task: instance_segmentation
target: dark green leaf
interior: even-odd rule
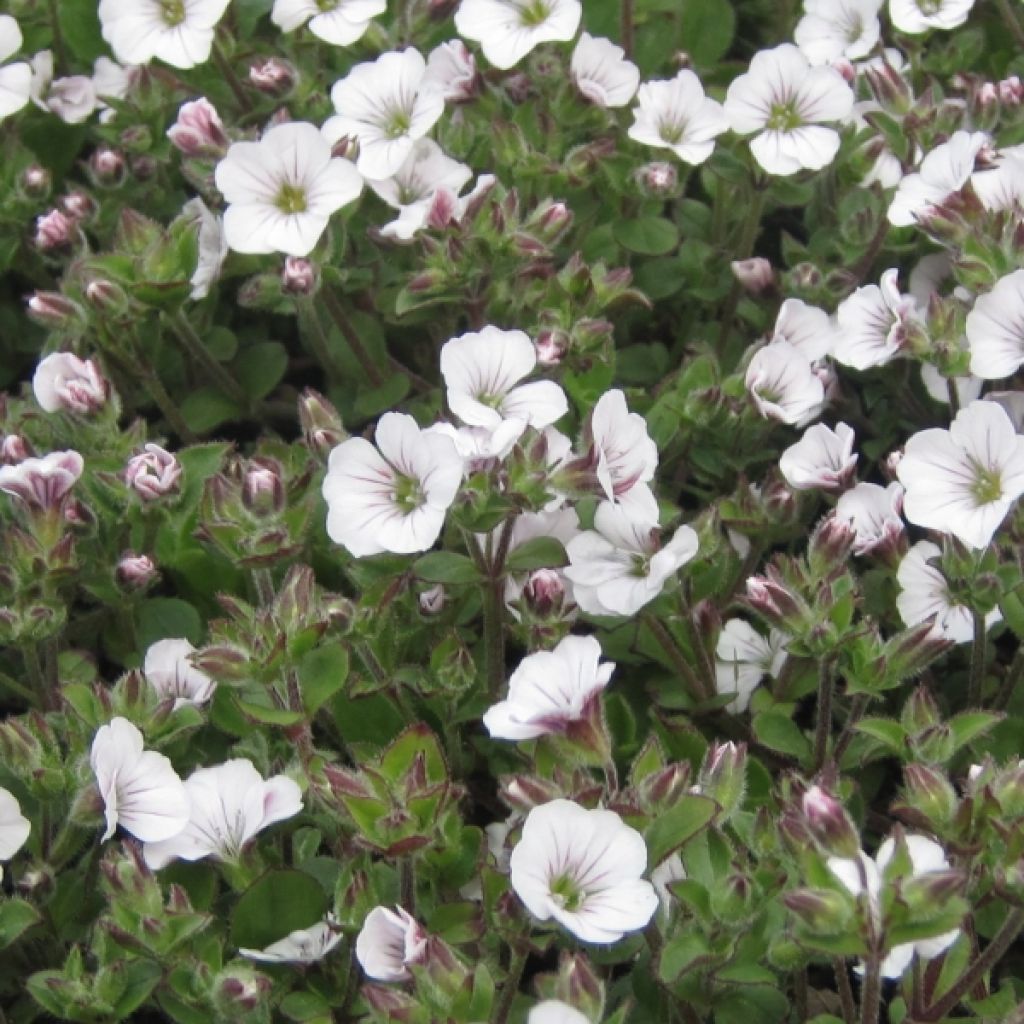
[[[288,353],[284,346],[278,342],[268,341],[246,348],[241,354],[234,371],[238,382],[246,393],[253,399],[261,399],[270,393],[280,381],[286,372],[288,364]]]
[[[0,903],[0,948],[4,948],[10,945],[28,929],[41,920],[41,916],[36,908],[31,904],[24,900],[16,898],[9,898]]]
[[[656,217],[644,217],[631,220],[618,221],[615,225],[615,236],[619,243],[632,252],[645,255],[660,256],[673,251],[679,244],[679,231],[675,224],[665,219]]]
[[[428,553],[415,562],[413,568],[418,578],[428,582],[451,584],[467,584],[479,582],[482,577],[474,562],[467,556],[451,552],[440,551]]]
[[[657,866],[670,854],[682,846],[709,823],[716,813],[717,805],[711,798],[690,794],[682,797],[668,810],[654,819],[648,826],[645,832],[650,867]]]
[[[244,892],[238,901],[231,919],[231,941],[237,947],[261,949],[296,930],[307,928],[321,920],[328,904],[328,896],[316,880],[304,872],[292,870],[275,870],[266,873]]]
[[[137,625],[140,650],[144,650],[158,640],[166,638],[185,638],[195,645],[201,642],[203,630],[201,618],[195,608],[186,602],[176,598],[151,598],[140,603],[137,610]]]
[[[776,711],[767,711],[755,716],[752,723],[754,733],[758,740],[770,749],[801,759],[809,757],[811,751],[808,739],[795,723],[785,715]]]
[[[525,572],[545,568],[559,568],[568,564],[568,557],[561,542],[552,537],[536,537],[513,549],[506,562],[506,569],[511,572]]]
[[[299,667],[299,676],[304,706],[308,714],[312,715],[329,699],[343,687],[348,676],[349,664],[348,652],[339,644],[329,644],[310,651],[302,660]]]

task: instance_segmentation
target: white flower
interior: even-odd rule
[[[422,87],[426,66],[423,56],[413,47],[403,51],[383,53],[376,61],[358,64],[331,88],[331,98],[337,113],[324,124],[322,131],[327,141],[332,144],[345,137],[359,140],[358,171],[367,178],[382,180],[396,174],[408,158],[416,141],[425,136],[443,114],[444,98],[438,90]]]
[[[624,393],[616,388],[603,394],[593,408],[589,424],[590,446],[587,459],[593,466],[598,482],[609,500],[614,501],[628,493],[633,487],[652,481],[658,462],[657,447],[648,434],[646,420],[638,413],[629,413]]]
[[[880,37],[880,26],[878,15],[882,0],[804,0],[805,13],[795,28],[794,41],[812,65],[830,64],[842,58],[853,61],[867,56],[874,48]]]
[[[607,685],[616,665],[611,662],[600,663],[601,646],[595,637],[566,636],[552,651],[540,651],[525,657],[510,677],[508,698],[490,708],[483,716],[483,723],[492,737],[518,741],[566,731],[570,724],[585,719],[590,707]]]
[[[1017,270],[1001,278],[991,290],[978,298],[966,321],[966,331],[971,354],[970,368],[972,373],[984,379],[997,379],[1012,376],[1024,362],[1024,270]]]
[[[777,677],[787,657],[786,644],[788,637],[774,628],[766,639],[744,620],[736,618],[726,621],[719,636],[716,649],[716,689],[719,694],[735,693],[735,698],[725,707],[729,712],[739,713],[747,710],[753,692],[765,676]]]
[[[967,19],[968,15],[974,4],[974,0],[889,0],[889,13],[891,22],[896,29],[909,34],[921,34],[932,28],[948,30],[962,25]]]
[[[421,89],[438,91],[446,101],[455,103],[468,101],[475,95],[479,79],[474,56],[459,38],[441,44],[431,51],[427,58],[426,71],[421,82]]]
[[[535,1005],[530,1011],[527,1018],[527,1024],[591,1024],[589,1018],[579,1011],[565,1003],[558,1000],[549,999]]]
[[[820,124],[847,119],[853,108],[854,94],[839,72],[829,67],[811,67],[806,57],[793,44],[783,44],[773,49],[760,51],[751,60],[749,71],[732,82],[728,90],[724,108],[734,131],[743,134],[759,133],[751,142],[751,151],[762,168],[770,174],[789,175],[804,169],[817,170],[831,163],[840,146],[839,132]]]
[[[901,294],[898,287],[898,269],[889,269],[882,275],[880,286],[868,285],[857,289],[839,304],[836,314],[837,328],[833,357],[840,363],[861,370],[884,365],[901,353],[907,346],[913,334],[923,332],[923,325],[920,320],[915,299],[910,295]]]
[[[799,299],[791,298],[784,301],[779,310],[770,340],[771,344],[786,342],[799,351],[810,364],[816,364],[832,353],[835,342],[835,330],[829,315],[822,309],[810,305]]]
[[[463,0],[455,14],[455,27],[461,36],[479,42],[488,61],[499,69],[506,70],[514,66],[540,43],[554,41],[566,41],[572,39],[578,28],[582,13],[581,0]]]
[[[1017,435],[1007,413],[995,402],[975,401],[959,412],[948,431],[936,428],[920,432],[910,437],[897,469],[898,477],[906,489],[904,513],[909,521],[917,525],[954,535],[969,547],[979,549],[987,546],[1012,505],[1024,490],[1024,437]]]
[[[185,705],[200,706],[211,699],[216,688],[216,682],[192,664],[188,657],[197,651],[186,638],[167,638],[151,644],[144,655],[143,673],[147,682],[155,689],[161,700],[174,698],[172,709],[176,710]]]
[[[581,35],[572,54],[570,65],[571,76],[582,95],[597,106],[608,108],[625,106],[630,101],[638,89],[640,75],[638,67],[626,58],[623,49],[607,39],[593,36],[584,31]]]
[[[440,435],[450,439],[464,462],[465,475],[469,475],[485,467],[494,460],[503,460],[512,450],[524,431],[525,425],[522,421],[512,419],[504,421],[494,430],[483,427],[456,426],[447,422],[438,422],[427,428],[423,433]]]
[[[699,79],[692,71],[684,69],[671,80],[657,80],[645,83],[639,87],[636,106],[633,111],[634,121],[628,130],[629,137],[640,143],[670,150],[682,161],[696,165],[707,159],[713,151],[716,137],[729,129],[729,121],[720,103],[706,96]]]
[[[468,425],[496,429],[506,420],[516,420],[539,429],[554,423],[568,411],[568,401],[560,386],[552,381],[537,381],[525,384],[517,384],[535,370],[537,357],[533,343],[525,332],[485,326],[478,332],[471,332],[448,340],[440,351],[440,367],[447,389],[447,402],[453,413]]]
[[[10,860],[27,841],[31,828],[31,822],[22,815],[19,803],[13,794],[0,786],[0,861]],[[3,870],[0,866],[0,881],[3,877]]]
[[[987,211],[995,212],[1020,210],[1024,205],[1024,147],[1017,146],[1001,150],[991,159],[991,165],[974,172],[970,179],[971,187]]]
[[[512,851],[510,862],[510,884],[530,912],[543,922],[552,918],[584,942],[609,944],[620,940],[625,933],[644,929],[658,907],[658,899],[652,885],[641,878],[647,865],[647,847],[641,834],[624,823],[617,813],[602,809],[588,810],[568,800],[560,799],[533,808],[526,819],[520,840]]]
[[[788,342],[774,342],[757,351],[749,363],[745,377],[745,384],[760,414],[789,424],[802,425],[815,417],[823,408],[825,401],[825,386],[802,353]]]
[[[288,34],[308,22],[309,29],[315,36],[332,45],[347,46],[359,40],[365,33],[372,18],[384,13],[386,9],[386,0],[274,0],[271,16],[271,22]]]
[[[929,212],[931,208],[942,203],[966,184],[974,170],[976,158],[981,150],[991,144],[991,137],[983,132],[969,132],[960,130],[954,133],[947,142],[939,145],[924,157],[917,172],[906,175],[901,181],[888,209],[888,220],[895,226],[905,226],[914,224]]]
[[[32,69],[27,62],[17,62],[0,67],[0,120],[18,111],[28,103],[31,93]],[[21,48],[23,37],[17,21],[10,15],[0,13],[0,65]]]
[[[789,485],[796,490],[806,490],[818,488],[829,490],[842,490],[853,476],[858,458],[853,451],[855,436],[851,427],[840,421],[834,430],[821,423],[808,428],[799,442],[786,449],[780,459],[779,468]]]
[[[177,68],[187,69],[206,62],[209,58],[216,27],[231,0],[100,0],[98,11],[103,37],[110,45],[119,61],[125,64],[146,64],[155,57]]]
[[[860,483],[840,497],[835,510],[836,518],[850,523],[855,531],[853,554],[861,556],[880,550],[894,550],[904,532],[904,525],[900,514],[902,509],[904,489],[900,483],[894,481],[884,488],[874,483]]]
[[[406,241],[427,224],[437,193],[443,189],[449,197],[455,197],[472,176],[470,167],[447,156],[433,140],[425,138],[417,141],[402,167],[390,178],[380,181],[367,178],[367,184],[384,202],[400,211],[399,217],[381,228],[382,236]]]
[[[209,856],[224,861],[237,861],[246,844],[259,832],[273,824],[294,816],[302,810],[301,790],[295,781],[282,774],[264,780],[250,760],[241,757],[216,766],[195,770],[183,785],[189,804],[188,820],[183,830],[169,838],[145,843],[143,852],[146,863],[154,871],[177,859],[196,861]]]
[[[294,256],[306,256],[312,251],[326,227],[332,213],[357,198],[362,188],[362,180],[350,161],[332,157],[330,146],[311,123],[294,122],[277,125],[266,132],[259,142],[235,142],[215,168],[215,183],[229,204],[224,216],[224,235],[231,250],[257,254],[279,251]]]
[[[664,546],[659,545],[657,503],[647,486],[637,486],[616,503],[605,501],[599,505],[594,518],[594,530],[582,532],[566,545],[570,563],[563,571],[572,582],[574,599],[582,610],[593,615],[631,616],[659,595],[668,579],[696,555],[698,547],[697,533],[689,526],[680,526],[670,541]]]
[[[190,280],[191,288],[190,297],[194,302],[206,297],[212,285],[220,278],[224,262],[229,251],[229,247],[222,218],[212,213],[200,197],[186,201],[181,214],[193,221],[197,227],[198,235],[198,255],[196,268]]]
[[[157,752],[143,749],[143,735],[133,724],[123,717],[115,717],[110,723],[98,729],[92,743],[90,761],[105,808],[106,829],[101,839],[110,839],[118,825],[143,842],[152,843],[171,838],[183,830],[189,821],[189,800],[184,786],[167,757]]]
[[[17,497],[32,509],[47,510],[56,508],[81,476],[84,468],[84,462],[80,454],[72,450],[50,453],[40,458],[25,458],[19,464],[0,467],[0,490]]]
[[[828,857],[828,867],[851,894],[858,896],[866,890],[870,914],[877,928],[881,926],[881,892],[886,882],[883,876],[896,850],[894,839],[888,838],[880,845],[874,861],[861,851],[858,856],[859,861],[851,858]],[[900,978],[916,954],[923,959],[931,959],[948,949],[959,935],[959,928],[937,936],[898,945],[889,951],[881,966],[882,978]],[[906,849],[912,865],[909,877],[919,877],[929,873],[948,870],[950,866],[941,847],[933,841],[922,836],[910,834],[905,836]]]
[[[138,78],[139,68],[133,65],[123,66],[105,56],[100,56],[94,61],[92,80],[97,97],[101,99],[124,99],[132,86]]]
[[[269,963],[294,963],[307,964],[314,963],[322,959],[342,941],[343,934],[336,917],[329,913],[324,920],[304,929],[297,929],[284,938],[273,943],[262,950],[240,948],[239,953],[249,959]]]
[[[411,977],[409,965],[421,963],[426,952],[427,934],[421,925],[402,907],[396,907],[394,911],[379,905],[369,912],[356,939],[355,954],[366,975],[375,980],[387,982],[405,981]]]
[[[971,375],[950,378],[944,377],[935,366],[929,363],[921,363],[920,368],[921,378],[926,390],[931,398],[937,402],[949,405],[949,390],[948,386],[950,379],[954,382],[959,406],[962,407],[979,398],[984,383],[981,378]]]
[[[108,397],[109,387],[95,363],[90,360],[83,360],[71,353],[57,352],[43,358],[37,366],[32,382],[33,392],[39,405],[45,412],[52,413],[64,410],[83,416],[94,414],[105,405]]]
[[[384,552],[409,553],[429,549],[440,533],[447,508],[452,504],[462,480],[463,462],[449,437],[421,430],[411,416],[389,412],[381,418],[376,429],[377,449],[363,438],[350,438],[332,450],[322,490],[328,505],[327,530],[332,540],[346,547],[356,557]]]
[[[143,501],[157,501],[179,490],[182,466],[174,455],[154,443],[146,443],[144,451],[131,457],[125,467],[123,474],[125,483],[135,491]]]
[[[90,77],[77,75],[54,80],[54,61],[52,51],[47,50],[37,53],[31,60],[32,71],[31,96],[36,105],[55,114],[68,124],[83,123],[97,107],[97,96],[94,84]]]
[[[1024,433],[1024,392],[1016,391],[992,391],[984,396],[984,400],[995,402],[1001,406],[1007,414],[1018,434]]]
[[[969,607],[957,603],[950,590],[949,583],[939,568],[930,563],[941,556],[940,548],[932,542],[920,541],[911,547],[900,563],[897,573],[897,580],[901,589],[897,599],[897,608],[905,625],[909,627],[934,619],[933,631],[956,644],[967,643],[973,641],[973,616]],[[998,608],[994,608],[986,617],[986,625],[991,626],[999,622],[1002,616]]]

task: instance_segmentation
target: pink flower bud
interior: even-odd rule
[[[47,169],[34,163],[23,171],[20,180],[21,187],[27,196],[34,198],[41,198],[49,193],[51,186],[51,175]]]
[[[534,612],[544,618],[560,610],[565,598],[565,582],[560,572],[552,569],[540,569],[531,573],[524,587],[523,593],[526,600]]]
[[[166,136],[178,150],[188,157],[219,156],[226,151],[228,140],[217,109],[204,97],[197,100],[184,103],[179,110],[176,122],[167,131]]]
[[[63,210],[71,217],[78,221],[86,220],[96,212],[97,204],[88,194],[80,190],[76,190],[63,196],[60,201]]]
[[[997,83],[997,89],[1000,102],[1007,107],[1017,107],[1024,101],[1024,84],[1016,74]]]
[[[829,854],[846,858],[853,858],[858,856],[860,849],[860,838],[855,826],[840,802],[820,786],[814,785],[805,792],[801,800],[801,807],[804,818],[813,836]]]
[[[64,411],[86,416],[96,413],[106,404],[110,389],[109,384],[103,377],[95,363],[90,360],[83,360],[71,353],[61,352],[51,354],[40,361],[34,375],[32,385],[37,402],[43,410],[50,413]]]
[[[287,256],[283,267],[281,281],[283,290],[288,294],[299,296],[307,296],[313,294],[316,290],[318,279],[317,269],[311,261],[303,257]]]
[[[255,61],[249,68],[249,82],[258,90],[269,95],[280,97],[291,91],[297,80],[297,72],[291,64],[279,58],[272,57]]]
[[[752,294],[761,294],[774,285],[775,281],[775,273],[770,261],[761,257],[754,257],[749,259],[731,262],[730,267],[735,278],[746,291]]]
[[[53,328],[65,326],[70,320],[79,316],[81,311],[77,305],[58,292],[37,291],[27,299],[27,310],[30,317],[42,326]]]
[[[145,446],[144,452],[132,457],[127,464],[124,471],[124,481],[145,501],[155,501],[177,492],[182,471],[182,467],[174,455],[155,444],[150,443]]]
[[[14,465],[23,461],[32,454],[29,445],[21,435],[11,434],[3,437],[0,443],[0,463],[7,465]]]
[[[326,456],[335,447],[348,436],[337,410],[323,395],[311,388],[307,388],[300,397],[298,404],[298,415],[305,442],[310,449],[322,456]]]
[[[443,608],[445,600],[445,591],[442,584],[438,584],[420,593],[418,599],[420,609],[423,614],[429,616],[433,616],[439,614]]]
[[[537,360],[540,365],[548,367],[560,364],[570,347],[571,339],[565,331],[558,328],[546,328],[539,333],[535,342]]]
[[[573,219],[573,214],[565,202],[552,200],[541,204],[524,225],[527,231],[531,231],[546,242],[552,242],[569,227]]]
[[[284,506],[284,488],[280,464],[270,459],[254,458],[250,462],[244,474],[242,482],[242,503],[249,511],[259,516],[271,515],[280,511]]]
[[[676,189],[678,185],[678,173],[674,165],[663,161],[653,161],[642,166],[636,172],[636,180],[641,189],[645,192],[656,197],[670,196]]]
[[[133,157],[131,163],[131,174],[136,181],[142,182],[151,179],[156,173],[158,165],[155,159],[148,155],[143,154]]]
[[[332,145],[331,154],[333,158],[339,158],[354,161],[357,159],[359,151],[358,141],[355,137],[343,136]]]
[[[94,180],[98,185],[113,186],[121,184],[124,180],[126,173],[126,164],[124,154],[120,151],[107,146],[102,146],[94,151],[89,161],[89,166]]]
[[[142,589],[147,586],[157,578],[158,572],[152,559],[147,555],[137,555],[131,552],[125,552],[121,557],[116,568],[115,574],[119,583],[127,589]]]
[[[911,763],[904,766],[904,774],[907,804],[925,817],[930,826],[945,826],[952,822],[958,807],[958,803],[954,789],[945,776],[933,768],[922,764]]]
[[[851,61],[843,57],[841,57],[831,62],[831,67],[840,73],[848,85],[854,85],[857,77],[857,71],[856,67]]]
[[[39,250],[48,251],[68,247],[79,232],[76,221],[61,210],[54,208],[47,213],[38,217],[36,223],[35,245]]]
[[[120,286],[111,281],[104,279],[96,279],[89,282],[85,289],[85,297],[93,308],[101,311],[122,309],[127,300],[126,294]]]

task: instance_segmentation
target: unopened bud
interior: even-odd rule
[[[76,220],[61,210],[54,208],[47,213],[38,217],[36,223],[35,246],[42,251],[51,251],[62,248],[69,247],[74,239],[78,236],[79,231]]]
[[[884,57],[865,65],[864,76],[877,102],[885,109],[898,114],[905,114],[913,104],[913,97],[909,84],[900,73]]]
[[[125,482],[145,501],[150,502],[159,500],[178,491],[182,472],[182,467],[174,455],[155,444],[148,442],[143,453],[134,456],[128,461],[123,474]]]
[[[799,599],[781,580],[765,576],[751,576],[746,582],[746,598],[752,608],[773,624],[782,627],[802,621],[804,617],[802,604]]]
[[[226,150],[228,142],[221,119],[215,107],[204,97],[197,100],[184,103],[179,110],[176,121],[166,132],[167,137],[178,150],[188,157],[221,156]]]
[[[513,810],[528,812],[533,808],[559,798],[562,794],[553,782],[526,775],[514,775],[501,778],[500,797]]]
[[[283,509],[285,499],[281,465],[274,460],[263,458],[252,458],[243,476],[241,493],[243,505],[252,513],[260,517],[277,514]]]
[[[569,336],[566,332],[558,328],[546,328],[539,333],[535,342],[535,346],[538,364],[547,367],[555,366],[561,363],[571,344]]]
[[[920,685],[911,695],[903,707],[901,714],[901,724],[908,733],[916,734],[941,723],[941,715],[938,707],[928,688]]]
[[[528,232],[532,232],[545,242],[554,242],[571,224],[574,216],[564,201],[557,200],[549,200],[541,204],[524,226]]]
[[[81,311],[77,305],[58,292],[50,292],[36,291],[27,301],[27,311],[31,318],[43,326],[53,328],[65,326],[72,320],[80,317]]]
[[[16,434],[11,434],[3,437],[0,443],[0,464],[7,465],[15,465],[30,457],[32,453],[30,447],[23,436]]]
[[[992,792],[1004,816],[1008,819],[1013,819],[1024,815],[1024,763],[1019,760],[1013,765],[1009,765],[996,776],[992,783]]]
[[[646,194],[657,198],[671,197],[675,192],[678,186],[678,172],[673,164],[663,161],[654,161],[641,166],[635,173],[635,179],[639,187]]]
[[[88,194],[80,190],[76,190],[67,194],[61,198],[60,203],[67,215],[77,221],[86,221],[97,211],[97,204]]]
[[[804,818],[812,835],[827,853],[844,858],[856,858],[861,848],[859,834],[853,822],[839,801],[820,786],[813,785],[801,797],[801,808]]]
[[[775,284],[775,272],[769,260],[761,257],[753,257],[748,259],[730,262],[730,267],[737,282],[748,292],[756,295],[765,292]]]
[[[524,587],[523,594],[529,606],[537,615],[545,617],[557,612],[561,609],[565,596],[565,586],[563,578],[557,570],[547,569],[539,569],[531,573]]]
[[[911,763],[904,766],[904,774],[907,802],[910,807],[925,817],[930,824],[940,826],[949,823],[955,816],[958,804],[954,789],[947,779],[935,769],[922,764]]]
[[[37,164],[32,164],[23,171],[19,182],[24,193],[29,198],[38,199],[42,198],[50,192],[52,181],[50,173],[47,169]]]
[[[847,562],[858,534],[850,521],[831,514],[821,521],[812,534],[808,549],[809,566],[813,575],[817,578],[826,576]]]
[[[348,436],[336,409],[323,395],[311,388],[307,388],[299,398],[298,407],[299,420],[305,442],[311,450],[324,457]]]
[[[332,157],[355,161],[359,154],[359,146],[358,141],[355,137],[343,136],[333,143],[331,153]]]
[[[418,597],[418,601],[421,612],[425,615],[432,616],[439,614],[443,608],[445,599],[445,592],[442,584],[436,584],[436,585],[420,593]]]
[[[716,741],[708,749],[698,777],[698,788],[700,793],[716,801],[722,809],[722,818],[727,818],[742,805],[746,790],[746,774],[747,748],[745,743],[737,744],[731,741],[720,743]]]
[[[241,967],[233,967],[224,972],[217,978],[214,988],[214,1003],[225,1019],[235,1019],[240,1012],[251,1013],[267,1000],[272,986],[270,978],[249,968]]]
[[[821,935],[834,935],[845,931],[851,912],[849,902],[840,892],[824,889],[799,888],[785,893],[782,898],[785,905],[811,932]]]
[[[812,290],[820,287],[822,280],[822,274],[818,267],[808,262],[801,262],[794,266],[790,273],[790,279],[793,286],[799,290]]]
[[[144,182],[153,178],[157,172],[158,168],[157,161],[151,156],[144,154],[133,157],[131,163],[131,173],[135,180],[139,182]]]
[[[299,296],[310,296],[316,291],[318,281],[317,267],[309,260],[302,257],[288,256],[285,260],[281,277],[282,289],[288,294]]]
[[[591,963],[583,953],[563,954],[559,965],[556,995],[569,1005],[581,1009],[590,1020],[601,1019],[604,1002],[604,985]]]
[[[95,309],[102,312],[109,312],[123,308],[127,302],[127,295],[121,286],[107,279],[96,279],[89,282],[85,289],[85,296],[90,305]]]
[[[249,68],[249,82],[258,90],[271,96],[280,97],[290,92],[295,86],[298,76],[294,66],[279,58],[271,57],[255,61]]]
[[[147,555],[138,555],[131,552],[125,552],[121,557],[117,565],[115,575],[118,582],[127,590],[140,590],[145,588],[157,578],[158,572],[152,559]]]
[[[126,161],[123,153],[108,146],[100,146],[90,157],[89,166],[93,180],[99,185],[107,187],[113,187],[119,185],[124,181],[126,174]]]
[[[1013,75],[997,83],[998,98],[1004,107],[1016,107],[1024,103],[1024,84],[1017,75]]]

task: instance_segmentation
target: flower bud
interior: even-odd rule
[[[716,741],[708,749],[698,777],[698,788],[700,792],[716,801],[722,809],[722,818],[727,818],[742,805],[746,790],[746,772],[747,748],[745,743],[737,744],[731,741],[720,743]]]
[[[853,822],[839,801],[820,786],[813,785],[801,797],[801,811],[812,835],[827,853],[844,858],[856,858],[861,848],[859,834]]]
[[[556,996],[568,1004],[581,1010],[590,1020],[599,1020],[602,1016],[605,998],[604,993],[604,986],[599,975],[583,953],[563,953],[559,965]]]
[[[524,228],[545,242],[554,242],[571,224],[574,216],[566,203],[560,200],[545,200],[525,223]]]
[[[813,577],[820,578],[829,575],[846,564],[849,559],[857,534],[851,522],[831,514],[822,520],[812,533],[808,549],[809,566]]]
[[[92,179],[97,185],[107,187],[116,187],[124,182],[127,170],[124,154],[119,151],[108,146],[101,146],[90,156],[89,165]]]
[[[528,812],[534,807],[564,796],[554,782],[524,775],[514,775],[501,777],[500,797],[511,809],[524,812]]]
[[[358,158],[359,152],[358,138],[347,136],[343,136],[334,142],[331,151],[332,158],[337,158],[346,159],[354,162]]]
[[[901,713],[901,724],[908,733],[915,734],[941,723],[941,716],[937,705],[929,690],[926,686],[919,686],[911,695],[904,706]]]
[[[773,624],[785,629],[803,621],[804,613],[802,602],[780,579],[767,576],[751,576],[746,582],[746,597],[751,607]]]
[[[802,262],[797,264],[791,269],[790,278],[793,287],[798,290],[812,290],[821,286],[822,276],[820,269],[810,262]]]
[[[30,457],[32,453],[29,445],[25,438],[17,434],[4,435],[0,445],[0,464],[7,465],[15,465]]]
[[[737,282],[750,294],[759,295],[775,285],[775,272],[769,260],[761,257],[753,257],[748,259],[730,262],[730,267]]]
[[[96,213],[98,208],[96,202],[85,191],[77,190],[64,195],[60,200],[61,207],[67,215],[77,221],[83,221],[88,219]]]
[[[50,172],[39,164],[32,164],[23,171],[19,181],[22,190],[28,198],[39,199],[49,194],[52,184]]]
[[[663,161],[654,161],[646,164],[637,169],[635,173],[635,179],[641,191],[652,197],[661,198],[671,197],[675,192],[678,186],[678,172],[673,164]]]
[[[54,208],[47,213],[38,217],[36,223],[35,246],[42,251],[49,251],[69,247],[74,239],[78,236],[79,231],[76,220],[61,210]]]
[[[115,283],[106,279],[94,279],[87,284],[85,290],[85,296],[90,305],[99,312],[109,312],[123,309],[128,301],[127,296],[123,288]]]
[[[799,888],[783,894],[782,898],[785,905],[809,931],[821,935],[835,935],[845,931],[851,909],[848,900],[841,893],[824,889]]]
[[[274,57],[256,60],[249,68],[249,81],[259,91],[272,96],[279,97],[286,95],[293,89],[298,79],[298,74],[293,65],[282,59]]]
[[[197,100],[184,103],[179,110],[176,121],[166,132],[167,137],[175,147],[187,157],[220,156],[227,150],[228,141],[221,119],[215,107],[203,96]]]
[[[1003,815],[1010,819],[1017,818],[1024,815],[1024,762],[1019,761],[1014,765],[1009,765],[998,774],[992,783],[992,793]]]
[[[1005,107],[1016,107],[1024,103],[1024,84],[1017,75],[1013,75],[997,83],[997,90],[1000,103]]]
[[[133,157],[131,163],[131,173],[134,179],[138,182],[144,182],[153,178],[157,172],[158,166],[157,161],[149,155],[144,154]]]
[[[949,824],[956,813],[958,803],[954,789],[947,779],[935,769],[918,763],[909,763],[904,768],[904,775],[906,791],[906,801],[912,809],[922,815],[932,826]]]
[[[559,365],[568,351],[571,343],[569,335],[564,331],[558,328],[545,328],[539,333],[535,342],[535,346],[538,362],[541,366],[548,367]]]
[[[323,395],[311,388],[307,388],[299,398],[298,407],[299,420],[305,442],[310,449],[325,458],[332,449],[342,442],[348,436],[337,410]]]
[[[182,467],[174,455],[155,444],[150,443],[145,446],[144,452],[132,457],[126,465],[123,475],[126,484],[131,488],[146,502],[156,501],[175,493],[179,490]]]
[[[65,411],[82,416],[90,416],[101,410],[109,398],[110,386],[95,363],[90,360],[83,360],[71,353],[57,352],[45,357],[37,366],[32,382],[33,392],[40,407],[47,413]]]
[[[155,564],[148,555],[137,555],[129,551],[122,554],[116,568],[115,575],[118,582],[127,590],[140,590],[145,588],[157,578],[158,574]]]
[[[55,328],[66,326],[73,319],[79,318],[82,312],[78,306],[58,292],[35,291],[27,300],[27,312],[32,319],[44,327]]]
[[[897,114],[906,114],[913,104],[913,97],[909,84],[900,73],[884,58],[864,65],[863,73],[868,85],[876,100],[884,109]]]
[[[436,585],[420,593],[418,597],[418,601],[421,612],[425,615],[432,616],[439,614],[443,608],[445,599],[445,592],[442,584],[436,584]]]
[[[287,294],[299,296],[310,296],[316,291],[318,284],[318,275],[316,266],[310,260],[301,257],[287,256],[282,270],[281,281],[282,289]]]
[[[283,510],[285,499],[281,465],[274,460],[263,458],[253,458],[246,469],[242,481],[241,495],[243,504],[248,511],[260,517],[273,515]]]
[[[223,971],[215,980],[213,992],[214,1004],[223,1020],[234,1020],[247,1015],[260,1008],[268,1000],[272,985],[270,978],[250,968],[238,966]]]
[[[523,594],[531,609],[539,616],[546,617],[561,610],[565,595],[565,585],[562,575],[557,570],[547,569],[540,569],[532,572],[524,586]]]

